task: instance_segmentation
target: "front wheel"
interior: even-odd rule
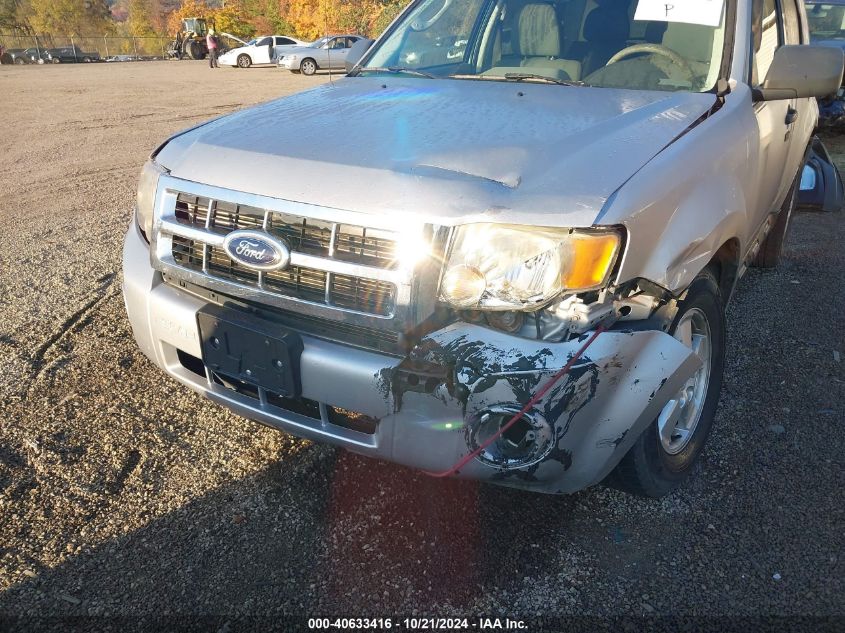
[[[187,43],[186,48],[186,52],[191,59],[199,60],[204,58],[206,53],[204,47],[200,42],[195,40],[192,40]]]
[[[237,66],[241,68],[248,68],[251,66],[252,62],[251,58],[245,54],[241,54],[237,59]]]
[[[302,73],[309,76],[314,75],[317,69],[317,66],[315,61],[309,58],[302,61],[300,69]]]
[[[639,437],[612,474],[608,483],[621,489],[643,496],[659,498],[673,491],[690,473],[701,454],[713,423],[721,389],[725,351],[725,323],[724,308],[717,280],[709,269],[705,269],[694,280],[680,306],[669,331],[678,340],[699,356],[702,366],[672,397],[657,417]]]

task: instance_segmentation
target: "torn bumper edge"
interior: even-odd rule
[[[300,367],[303,396],[325,404],[362,413],[379,420],[375,434],[370,435],[273,407],[205,380],[182,365],[176,350],[201,358],[196,314],[206,302],[163,283],[149,263],[149,250],[132,219],[124,247],[124,299],[134,335],[143,353],[172,377],[240,415],[305,438],[341,446],[358,453],[433,472],[446,471],[469,452],[465,420],[492,405],[517,405],[521,408],[582,346],[585,338],[557,344],[524,339],[471,324],[456,323],[426,337],[413,353],[427,362],[448,365],[452,381],[439,384],[427,392],[402,390],[392,378],[403,360],[302,335],[304,347]],[[669,399],[700,366],[699,358],[670,335],[657,331],[624,332],[603,332],[561,381],[534,407],[554,428],[554,445],[546,458],[530,466],[507,471],[473,459],[457,476],[543,492],[568,493],[598,483],[608,474]]]

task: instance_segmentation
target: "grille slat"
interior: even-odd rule
[[[211,222],[207,222],[209,199],[183,194],[179,194],[176,206],[176,217],[181,223],[208,228],[216,233],[224,235],[234,230],[245,229],[265,229],[268,233],[286,240],[296,252],[395,271],[398,266],[397,256],[398,252],[395,236],[388,231],[349,225],[337,225],[334,248],[332,248],[332,231],[333,223],[279,212],[268,213],[260,209],[218,201]],[[265,215],[268,216],[265,228]]]
[[[286,241],[294,252],[390,270],[397,268],[397,244],[391,232],[323,221],[184,194],[178,194],[175,213],[178,222],[209,230],[220,235],[241,229],[263,230]],[[282,271],[259,273],[238,264],[221,249],[174,235],[172,255],[179,265],[205,272],[215,277],[241,284],[254,285],[264,290],[315,303],[382,316],[391,316],[395,305],[396,287],[390,283],[294,266]]]

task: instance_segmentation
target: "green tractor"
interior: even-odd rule
[[[182,20],[182,28],[171,45],[169,52],[170,56],[181,59],[186,57],[192,59],[203,59],[207,56],[208,52],[206,41],[206,37],[208,33],[208,25],[206,19],[195,17],[193,18],[187,18]]]

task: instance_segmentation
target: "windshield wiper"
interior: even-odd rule
[[[356,75],[365,72],[379,72],[395,74],[407,74],[424,77],[432,79],[436,79],[435,75],[422,71],[410,68],[393,66],[389,67],[362,67],[357,70]]]
[[[504,73],[504,79],[512,81],[531,81],[533,80],[560,85],[571,86],[585,86],[585,82],[579,81],[565,80],[553,78],[544,75],[531,73]]]
[[[582,87],[589,85],[584,82],[558,79],[539,74],[529,73],[506,73],[503,75],[490,75],[460,74],[450,75],[449,78],[458,79],[486,80],[491,81],[536,81],[558,85]]]

